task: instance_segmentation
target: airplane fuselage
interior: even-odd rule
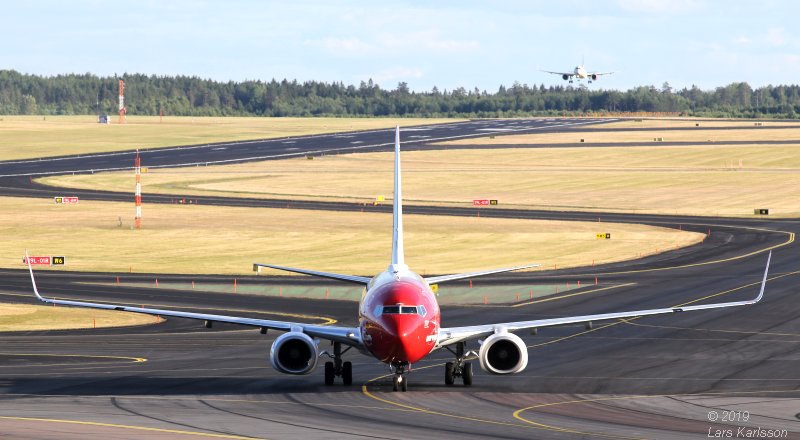
[[[394,272],[390,269],[374,277],[366,288],[359,307],[359,325],[361,336],[367,350],[379,360],[385,363],[415,363],[430,353],[436,345],[440,324],[440,309],[434,293],[425,281],[418,275],[406,269]]]
[[[587,76],[587,72],[584,66],[576,66],[574,69],[574,76],[579,79],[585,79]]]

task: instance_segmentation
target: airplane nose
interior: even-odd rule
[[[394,354],[395,358],[415,362],[427,353],[420,354],[422,344],[417,339],[417,331],[419,324],[417,316],[410,316],[396,315],[394,316],[387,316],[384,322],[384,329],[388,336],[394,340]]]

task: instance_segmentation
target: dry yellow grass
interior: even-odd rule
[[[142,325],[155,323],[161,321],[155,317],[136,313],[63,307],[42,306],[36,305],[0,303],[0,331],[24,331],[80,329],[97,327],[98,328]]]
[[[255,117],[164,117],[162,122],[155,116],[129,116],[124,125],[114,124],[104,125],[98,124],[95,116],[0,116],[0,160],[10,160],[51,156],[124,150],[128,149],[197,144],[224,141],[270,138],[332,132],[336,132],[428,124],[458,121],[454,119],[390,118],[277,118]]]
[[[796,125],[800,128],[800,123],[780,121],[741,119],[709,119],[687,118],[679,119],[671,118],[667,119],[655,118],[648,119],[627,119],[622,121],[605,124],[596,127],[592,126],[588,126],[585,128],[663,128],[698,127],[702,128],[711,127],[725,127],[729,128],[746,127],[754,127],[756,123],[765,128],[772,126]]]
[[[541,209],[587,210],[698,215],[748,216],[757,208],[769,208],[772,216],[800,216],[800,145],[749,145],[733,146],[567,148],[427,151],[411,151],[402,153],[406,202],[468,206],[473,199],[498,199],[501,206]],[[142,178],[145,203],[148,193],[196,194],[297,199],[343,200],[363,203],[383,194],[389,201],[392,193],[392,153],[368,153],[323,157],[312,160],[296,159],[214,167],[152,170]],[[76,176],[62,176],[43,179],[45,183],[83,188],[95,188],[131,192],[133,177],[129,172]]]
[[[0,213],[0,248],[7,250],[0,257],[0,267],[22,267],[21,258],[26,247],[32,255],[66,255],[68,270],[118,272],[195,273],[250,274],[253,262],[273,263],[353,274],[373,274],[385,269],[389,259],[391,242],[391,214],[324,212],[284,209],[259,209],[172,205],[144,205],[143,230],[130,230],[133,213],[133,203],[94,202],[84,201],[72,206],[59,206],[46,199],[0,198],[4,209]],[[623,260],[695,243],[703,239],[703,234],[640,225],[420,216],[405,215],[407,264],[420,273],[447,273],[517,265],[533,262],[542,264],[546,268],[590,265],[594,259],[596,263]],[[612,233],[612,240],[597,240],[596,233]],[[117,227],[120,216],[125,225]]]
[[[593,143],[624,143],[637,144],[653,142],[657,137],[666,142],[686,142],[709,143],[727,141],[751,141],[800,140],[800,124],[796,124],[797,128],[782,129],[763,127],[756,129],[732,128],[725,130],[705,130],[701,127],[689,130],[673,130],[631,131],[608,132],[602,131],[543,133],[508,135],[497,135],[493,137],[464,139],[439,143],[443,145],[522,145],[539,144],[554,145],[568,143],[580,143],[582,138],[589,146]]]

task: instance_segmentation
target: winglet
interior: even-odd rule
[[[37,298],[42,301],[46,302],[48,301],[39,294],[35,280],[32,269],[32,264],[31,266],[30,260],[27,249],[26,248],[25,255],[25,262],[27,263],[29,270],[32,283],[33,290]]]
[[[754,304],[760,301],[763,297],[768,274],[772,251],[770,251],[768,255],[768,259],[766,265],[762,281],[760,291],[758,295],[755,299],[751,301],[751,304]]]
[[[392,256],[390,268],[392,272],[396,272],[405,268],[404,258],[403,237],[402,212],[402,191],[401,178],[400,155],[400,127],[396,125],[395,152],[394,186],[393,205],[393,229]]]

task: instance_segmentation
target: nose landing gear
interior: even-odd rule
[[[469,352],[465,353],[465,342],[458,342],[456,345],[456,351],[454,352],[448,347],[444,347],[456,356],[456,362],[447,362],[445,365],[445,384],[449,386],[454,384],[457,377],[461,377],[464,385],[467,386],[472,386],[473,376],[472,363],[464,361],[466,357],[474,352]]]
[[[397,392],[398,391],[406,392],[408,389],[408,381],[406,375],[406,371],[409,366],[408,362],[394,362],[390,365],[394,375],[393,380],[393,391]]]

